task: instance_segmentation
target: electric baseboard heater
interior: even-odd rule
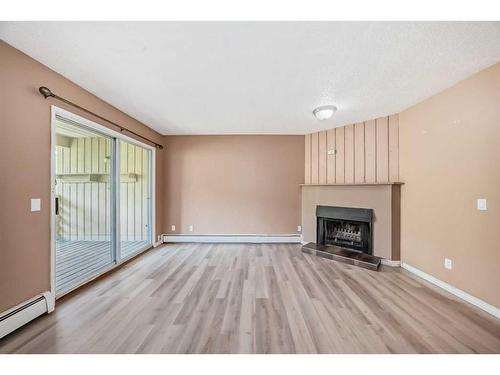
[[[51,313],[54,309],[55,299],[53,294],[49,292],[45,292],[30,299],[0,314],[0,339],[10,333],[29,322],[37,317],[46,313]]]

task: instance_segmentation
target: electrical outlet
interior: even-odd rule
[[[487,210],[487,200],[483,198],[479,198],[481,199],[477,199],[477,210]]]
[[[171,225],[171,231],[175,231],[176,230],[176,226],[175,225]]]
[[[42,210],[41,209],[41,200],[39,199],[31,199],[31,211],[33,212]]]
[[[188,228],[190,232],[193,232],[193,225],[189,225],[189,228]]]
[[[302,230],[302,229],[301,225],[298,225],[297,228],[297,232],[301,232]]]
[[[444,263],[444,267],[447,269],[451,270],[452,268],[452,260],[447,258],[445,258]]]

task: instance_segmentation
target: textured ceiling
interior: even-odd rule
[[[101,22],[1,22],[0,37],[7,42],[113,105],[163,134],[302,134],[364,120],[400,111],[499,61],[500,57],[500,22]],[[334,104],[339,109],[332,119],[319,122],[311,113],[316,106]]]

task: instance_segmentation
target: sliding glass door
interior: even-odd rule
[[[120,165],[119,214],[120,220],[120,255],[121,259],[125,259],[142,250],[152,245],[151,218],[151,150],[141,147],[142,146],[119,140]]]
[[[54,164],[54,214],[53,231],[55,255],[55,283],[56,295],[60,296],[93,278],[124,260],[152,246],[152,150],[136,143],[122,140],[71,119],[55,115]]]
[[[115,261],[113,228],[114,228],[113,202],[114,188],[113,179],[114,143],[111,138],[70,121],[57,117],[56,122],[55,167],[55,241],[56,263],[56,293],[61,294],[91,278],[96,274],[112,265]]]

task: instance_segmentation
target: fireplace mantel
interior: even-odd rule
[[[326,187],[331,186],[333,187],[338,186],[370,186],[391,185],[401,185],[405,183],[403,182],[385,182],[381,183],[355,183],[335,184],[299,184],[299,186],[303,187],[324,186]]]

